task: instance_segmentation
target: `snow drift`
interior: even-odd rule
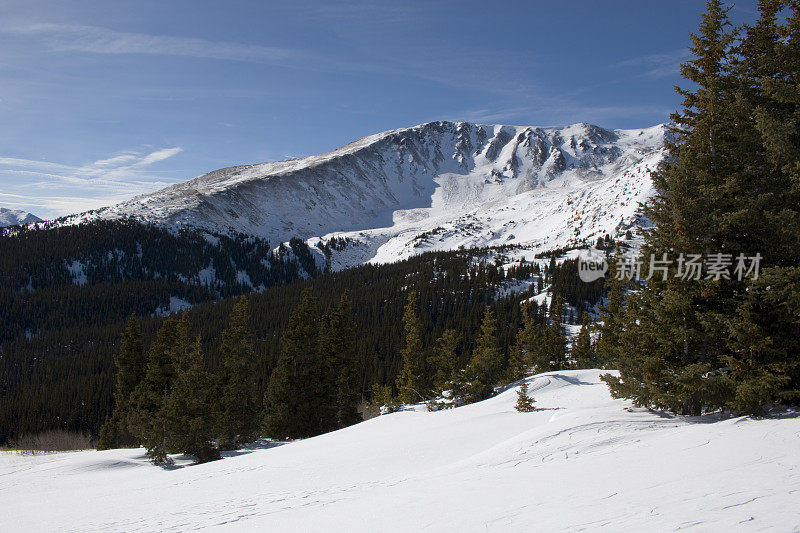
[[[87,451],[28,457],[7,453],[0,456],[0,522],[4,531],[83,530],[163,531],[202,528],[237,530],[320,531],[478,531],[673,530],[693,527],[698,530],[799,529],[797,506],[800,492],[800,418],[750,419],[682,418],[630,408],[626,402],[611,399],[596,370],[545,373],[528,379],[538,410],[529,414],[514,411],[515,387],[491,399],[453,410],[436,412],[408,411],[384,416],[322,436],[281,445],[265,445],[210,464],[163,469],[146,463],[142,450]]]

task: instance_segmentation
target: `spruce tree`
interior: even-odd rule
[[[166,437],[170,450],[194,456],[198,462],[206,462],[219,458],[219,452],[214,443],[214,403],[217,399],[214,394],[211,377],[205,368],[199,335],[192,342],[191,329],[186,313],[177,326],[178,344],[174,354],[175,379],[164,407],[164,416],[166,423]]]
[[[592,343],[588,313],[584,315],[581,328],[573,343],[571,355],[577,368],[581,369],[586,368],[593,368],[596,362],[593,343]]]
[[[422,338],[423,333],[421,321],[418,316],[418,296],[416,291],[410,291],[408,297],[407,303],[403,317],[403,321],[405,333],[405,341],[401,353],[402,368],[396,379],[396,385],[398,392],[398,399],[403,403],[408,404],[426,399],[427,391],[425,376],[425,370],[426,358]]]
[[[527,380],[523,380],[521,385],[517,392],[517,401],[515,405],[515,409],[520,412],[531,412],[535,410],[534,399],[529,396],[529,388]]]
[[[429,361],[432,365],[434,373],[433,383],[436,391],[440,393],[451,388],[452,384],[453,376],[457,363],[457,351],[460,340],[459,334],[454,329],[446,329],[437,341],[434,350],[434,355]]]
[[[728,360],[732,373],[734,391],[731,406],[736,410],[747,413],[759,413],[764,405],[778,403],[800,404],[800,304],[796,295],[800,292],[800,249],[797,244],[800,240],[800,82],[800,7],[796,3],[765,1],[759,4],[761,16],[756,25],[747,27],[740,48],[740,59],[736,66],[742,85],[739,107],[754,117],[757,139],[763,147],[764,157],[755,176],[742,184],[749,188],[732,219],[739,221],[752,249],[758,250],[763,256],[763,270],[758,280],[749,281],[737,311],[729,316],[731,355]]]
[[[494,391],[494,386],[501,381],[503,369],[503,357],[497,345],[497,323],[492,309],[487,306],[481,328],[481,332],[477,340],[477,344],[467,368],[468,384],[467,395],[470,401],[477,401],[490,397]]]
[[[510,381],[516,381],[526,376],[530,369],[535,363],[535,357],[537,352],[540,347],[540,326],[538,314],[529,304],[524,307],[525,320],[523,328],[517,335],[515,345],[511,348],[509,370],[509,375]]]
[[[271,375],[266,395],[267,412],[265,420],[265,430],[272,438],[304,438],[320,434],[335,428],[336,417],[335,406],[330,399],[330,364],[319,354],[319,325],[318,302],[308,287],[303,292],[300,303],[294,310],[281,340],[280,352],[277,364]]]
[[[172,386],[175,373],[173,363],[178,345],[177,319],[170,317],[165,320],[148,352],[147,368],[144,380],[138,385],[132,396],[128,420],[129,430],[147,450],[147,454],[154,463],[159,464],[165,462],[170,451],[169,447],[164,408]]]
[[[797,323],[792,296],[797,279],[798,193],[792,172],[797,172],[797,114],[796,48],[792,53],[792,18],[798,18],[795,8],[784,27],[775,26],[781,2],[761,2],[762,18],[736,46],[721,1],[709,1],[698,33],[691,36],[694,59],[682,66],[682,75],[695,84],[692,90],[679,90],[684,97],[684,110],[673,117],[678,127],[677,142],[669,146],[674,159],[653,176],[658,195],[645,212],[657,225],[646,236],[642,255],[727,253],[732,258],[762,254],[762,279],[683,279],[674,267],[667,280],[652,279],[628,297],[616,354],[620,377],[605,376],[614,396],[631,398],[637,405],[670,409],[678,413],[695,415],[722,407],[756,414],[764,405],[797,397]],[[764,321],[775,305],[789,311],[770,321]],[[780,94],[795,95],[780,101]]]
[[[327,401],[335,405],[335,426],[339,428],[346,427],[362,420],[357,410],[357,406],[361,399],[360,383],[355,345],[356,326],[354,322],[348,293],[344,291],[336,307],[324,317],[321,323],[319,337],[319,349],[322,359],[328,362],[329,369]]]
[[[129,432],[127,420],[130,410],[132,394],[145,377],[146,365],[147,360],[143,349],[141,328],[138,320],[132,314],[121,337],[120,349],[115,355],[114,359],[116,370],[114,394],[114,409],[111,416],[102,427],[99,436],[98,449],[105,449],[137,445],[137,439]]]
[[[247,297],[242,296],[234,306],[231,313],[228,326],[222,333],[221,352],[221,361],[218,373],[218,407],[216,432],[220,439],[220,446],[224,449],[233,449],[258,437],[260,405],[256,385],[256,375],[257,361],[254,346],[254,336],[251,329]]]
[[[624,300],[628,284],[625,280],[617,278],[617,273],[624,258],[621,248],[617,247],[616,251],[610,258],[608,271],[604,283],[604,290],[607,300],[605,305],[601,306],[602,318],[598,329],[601,333],[596,343],[596,356],[599,367],[616,367],[621,348],[621,338],[623,327]]]

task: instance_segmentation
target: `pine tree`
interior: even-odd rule
[[[454,373],[457,362],[457,351],[460,340],[459,334],[454,329],[448,329],[443,332],[441,337],[437,341],[434,350],[434,355],[429,361],[433,367],[434,375],[433,382],[435,390],[440,393],[451,388]]]
[[[477,401],[490,397],[494,391],[494,386],[501,381],[503,369],[503,357],[497,345],[497,323],[491,308],[487,306],[481,328],[481,333],[478,337],[477,344],[467,368],[468,383],[467,395],[470,401]]]
[[[562,315],[563,304],[561,298],[553,294],[550,313],[549,323],[541,328],[541,332],[537,339],[536,347],[532,351],[532,360],[536,368],[536,372],[543,372],[568,368],[566,357],[567,353],[567,346],[566,333],[560,319]]]
[[[529,388],[527,380],[523,380],[521,385],[517,392],[517,401],[515,407],[516,410],[520,412],[531,412],[535,410],[534,399],[529,396]]]
[[[335,407],[330,398],[330,364],[319,355],[319,324],[318,303],[309,287],[303,292],[300,303],[292,313],[289,323],[282,337],[278,363],[271,375],[266,395],[267,413],[265,421],[265,429],[270,436],[277,438],[306,438],[335,429],[336,415]]]
[[[401,406],[394,396],[392,394],[392,388],[388,385],[373,384],[372,389],[371,400],[369,404],[370,409],[379,409],[381,414],[386,414],[398,411]]]
[[[177,327],[178,343],[174,356],[175,379],[164,407],[164,416],[166,423],[166,439],[171,450],[195,456],[198,462],[206,462],[219,458],[219,452],[214,444],[214,416],[213,407],[216,400],[213,389],[211,377],[205,368],[199,335],[192,342],[191,335],[191,327],[185,313]]]
[[[539,347],[540,339],[540,324],[537,310],[529,304],[524,307],[524,313],[525,317],[523,329],[517,335],[515,344],[511,349],[509,371],[509,375],[510,381],[516,381],[523,378],[534,364],[535,355]]]
[[[173,363],[178,345],[177,321],[173,316],[165,320],[148,352],[147,368],[144,380],[139,384],[132,395],[128,421],[130,431],[147,450],[147,454],[154,463],[159,464],[166,461],[169,450],[164,407],[172,386],[175,373]]]
[[[790,383],[796,375],[797,342],[787,339],[777,353],[767,346],[773,342],[770,333],[798,331],[792,317],[775,330],[760,321],[772,295],[784,294],[782,304],[791,308],[792,265],[796,265],[798,229],[798,197],[786,168],[776,164],[786,150],[778,147],[771,158],[770,149],[775,123],[768,126],[771,110],[788,109],[782,105],[771,107],[769,89],[797,64],[796,53],[782,65],[780,50],[790,42],[775,26],[775,1],[760,4],[763,15],[758,27],[749,32],[738,48],[739,58],[733,55],[733,34],[720,1],[709,1],[698,33],[691,36],[694,59],[682,66],[682,74],[696,85],[692,90],[679,90],[684,97],[684,110],[672,118],[680,128],[677,142],[669,147],[675,159],[653,176],[658,195],[645,212],[657,227],[646,235],[643,257],[669,252],[687,255],[714,252],[763,256],[764,278],[776,274],[770,297],[759,289],[761,280],[715,279],[682,280],[674,268],[667,280],[653,279],[628,298],[615,360],[621,377],[605,376],[614,396],[631,398],[637,405],[666,408],[682,414],[700,415],[703,411],[725,407],[757,413],[764,404],[792,396]],[[796,129],[789,125],[774,146],[787,147],[784,133],[796,135]],[[781,276],[773,268],[789,268]],[[797,87],[796,78],[785,87]]]
[[[618,247],[610,259],[608,273],[604,282],[604,288],[608,302],[601,307],[602,319],[599,329],[600,335],[597,341],[595,350],[598,363],[600,367],[616,367],[621,348],[621,337],[623,330],[624,299],[627,288],[627,283],[616,276],[621,263],[624,259],[622,250]]]
[[[224,449],[233,449],[258,437],[260,404],[256,387],[255,377],[257,362],[254,346],[254,337],[251,329],[247,298],[243,296],[238,300],[230,315],[228,328],[222,332],[221,361],[218,376],[218,394],[217,433],[220,439],[220,446]]]
[[[127,421],[130,410],[131,397],[136,388],[144,379],[146,367],[146,359],[142,342],[141,326],[136,318],[132,314],[122,335],[120,348],[114,359],[116,370],[114,397],[115,406],[111,416],[102,427],[99,438],[98,449],[106,449],[127,446],[135,446],[137,442],[134,436],[129,433]]]
[[[763,256],[764,268],[759,280],[749,281],[738,310],[729,315],[731,355],[728,359],[734,384],[731,405],[736,411],[758,414],[764,405],[775,403],[800,403],[800,304],[797,299],[800,287],[800,250],[797,245],[800,240],[800,82],[800,7],[795,3],[764,1],[759,4],[761,16],[756,25],[747,27],[741,45],[737,72],[743,79],[739,106],[754,117],[757,140],[763,147],[764,155],[757,173],[741,185],[749,188],[734,218],[744,226],[741,232]],[[785,23],[777,22],[785,13]]]
[[[403,321],[405,333],[405,343],[401,351],[402,367],[395,383],[398,391],[398,399],[405,404],[413,403],[425,399],[428,391],[425,379],[425,369],[426,359],[422,339],[422,323],[418,316],[417,291],[410,291],[408,297],[407,303],[403,317]]]
[[[573,344],[571,355],[577,368],[592,368],[596,362],[594,347],[592,343],[588,313],[584,315],[581,328]]]
[[[358,363],[355,348],[356,327],[352,317],[352,311],[348,293],[344,291],[337,306],[322,319],[319,336],[319,349],[322,358],[327,361],[330,369],[328,401],[335,405],[335,427],[340,428],[345,427],[361,421],[361,417],[357,410],[357,406],[361,399],[360,384],[358,372]]]

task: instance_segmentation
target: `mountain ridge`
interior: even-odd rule
[[[14,210],[0,207],[0,227],[4,227],[18,225],[22,225],[41,221],[43,220],[32,213],[20,210]]]
[[[244,233],[269,240],[274,247],[296,236],[322,250],[334,237],[348,244],[326,252],[332,268],[344,268],[367,262],[388,262],[426,251],[511,244],[533,250],[561,247],[608,233],[616,234],[636,224],[638,204],[653,193],[648,174],[666,157],[663,145],[668,132],[664,124],[638,130],[610,130],[582,122],[564,127],[492,125],[437,121],[366,136],[331,152],[289,160],[223,168],[110,207],[67,218],[73,223],[92,218],[131,218],[175,228],[194,227],[216,233]]]

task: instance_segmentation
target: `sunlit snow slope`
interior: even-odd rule
[[[24,224],[40,221],[41,219],[31,213],[23,211],[4,208],[0,208],[0,227]]]
[[[349,239],[350,245],[331,256],[332,268],[342,268],[369,261],[390,262],[424,251],[515,244],[542,251],[607,234],[614,236],[636,223],[637,204],[653,194],[648,172],[664,159],[665,125],[639,130],[609,130],[583,123],[560,128],[550,128],[435,122],[369,136],[327,154],[292,160],[225,168],[100,211],[73,217],[72,222],[94,217],[114,218],[128,216],[173,227],[193,226],[219,232],[235,231],[267,238],[276,246],[296,236],[315,244],[335,236]]]
[[[762,530],[797,531],[800,526],[800,418],[750,419],[677,418],[628,408],[625,402],[611,399],[596,370],[546,373],[529,379],[539,409],[531,414],[514,411],[515,388],[483,402],[444,412],[399,412],[316,438],[253,451],[205,465],[164,469],[147,464],[140,450],[66,453],[35,457],[0,454],[0,531],[168,531],[206,528],[248,531],[574,531],[578,530],[661,531],[689,528],[700,531]]]

